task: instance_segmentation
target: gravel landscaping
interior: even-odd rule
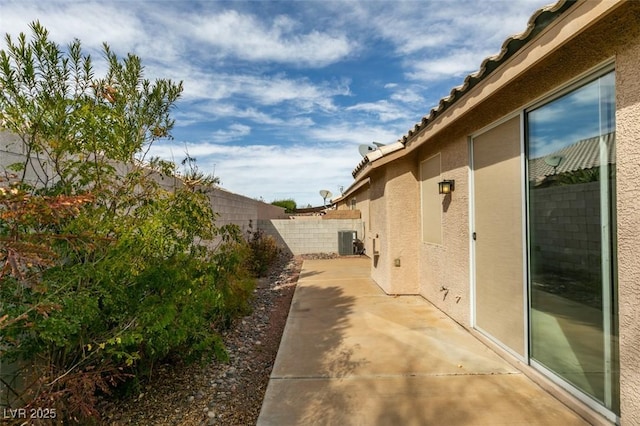
[[[142,386],[142,393],[134,399],[124,402],[107,402],[101,408],[103,424],[115,425],[254,425],[257,420],[286,321],[293,294],[304,258],[331,258],[335,255],[286,256],[282,255],[267,277],[259,279],[255,291],[251,314],[236,321],[222,336],[230,358],[228,363],[211,362],[188,365],[178,363],[160,365],[153,374],[151,382]]]

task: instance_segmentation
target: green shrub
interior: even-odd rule
[[[172,165],[156,159],[140,165],[148,146],[158,139],[169,138],[173,122],[169,113],[183,87],[168,80],[145,81],[140,60],[132,54],[121,60],[104,45],[109,68],[104,79],[94,79],[90,57],[82,55],[78,40],[70,45],[66,53],[48,39],[48,32],[35,22],[32,42],[22,34],[15,43],[8,37],[7,50],[0,53],[0,123],[23,140],[28,152],[26,162],[14,165],[15,174],[0,173],[0,356],[4,362],[15,362],[30,369],[25,386],[15,390],[13,398],[20,407],[56,407],[60,421],[88,424],[97,418],[97,393],[110,393],[123,383],[133,387],[152,373],[154,364],[168,357],[178,356],[190,362],[206,355],[227,358],[218,332],[237,316],[247,312],[254,282],[246,266],[252,251],[236,226],[217,227],[208,197],[192,183],[170,192],[160,187],[152,175],[173,173]],[[52,175],[42,175],[34,187],[26,183],[24,171],[29,162],[38,162],[46,151]],[[116,173],[116,163],[130,165],[125,172]],[[216,249],[209,246],[212,241],[222,241]]]
[[[288,213],[294,213],[297,207],[297,204],[295,200],[291,199],[284,199],[280,200],[275,200],[270,204],[277,206],[285,208],[285,212]]]
[[[122,219],[109,238],[97,239],[91,246],[79,245],[67,231],[80,227],[94,235],[100,235],[108,222],[87,220],[101,210],[89,205],[55,235],[69,235],[55,244],[56,264],[40,271],[38,281],[33,285],[13,274],[2,277],[0,291],[3,314],[18,321],[5,322],[0,331],[3,341],[3,359],[30,363],[39,378],[36,387],[28,388],[30,402],[36,405],[54,397],[61,412],[83,417],[96,415],[94,394],[98,391],[110,392],[111,387],[130,380],[138,382],[149,375],[155,363],[167,357],[177,355],[189,362],[207,355],[226,361],[226,354],[218,333],[237,316],[248,312],[254,282],[245,268],[249,252],[246,242],[239,238],[237,229],[228,228],[216,230],[223,243],[215,252],[200,246],[188,246],[187,241],[192,235],[184,216],[203,213],[196,200],[207,201],[195,193],[179,192],[132,212],[133,220]],[[191,205],[185,202],[193,197]]]
[[[264,232],[260,230],[249,232],[248,244],[250,249],[249,264],[249,268],[256,277],[263,277],[274,263],[281,252],[281,250],[272,236],[264,234]]]

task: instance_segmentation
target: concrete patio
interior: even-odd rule
[[[370,260],[366,258],[340,258],[342,259],[305,261],[258,421],[260,426],[317,425],[582,425],[589,424],[480,342],[459,325],[419,296],[386,296],[369,277]]]

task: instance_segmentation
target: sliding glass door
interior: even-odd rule
[[[611,71],[594,79],[575,89],[527,112],[526,119],[528,178],[530,328],[530,356],[533,361],[599,402],[613,412],[619,413],[618,376],[615,247],[616,224],[615,207],[616,182],[615,117],[615,74]]]

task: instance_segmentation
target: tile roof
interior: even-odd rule
[[[530,159],[528,164],[529,174],[529,181],[536,183],[542,182],[546,177],[564,173],[590,169],[597,167],[601,164],[600,155],[600,142],[601,138],[599,136],[581,140],[554,152],[540,157]],[[607,148],[608,164],[616,164],[615,132],[601,136]]]
[[[530,18],[526,29],[521,33],[510,37],[503,43],[499,53],[484,59],[479,70],[467,76],[462,84],[453,88],[448,96],[441,99],[437,107],[432,108],[429,114],[424,117],[397,142],[405,144],[415,135],[446,110],[466,93],[489,75],[497,68],[525,45],[578,0],[559,0],[554,4],[539,8]],[[355,179],[359,173],[372,160],[367,154],[351,173]]]

